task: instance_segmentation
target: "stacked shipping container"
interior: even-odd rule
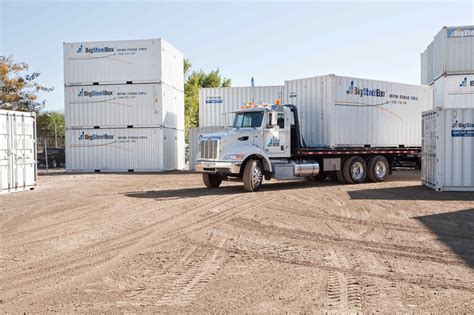
[[[178,50],[162,39],[64,44],[64,67],[66,124],[67,128],[66,167],[67,171],[158,171],[184,168],[184,91],[183,56]]]
[[[474,26],[462,26],[460,27],[443,27],[421,55],[421,84],[432,85],[434,93],[434,107],[446,108],[467,107],[474,107]]]
[[[445,27],[435,36],[434,40],[421,55],[421,78],[422,84],[429,84],[433,87],[434,109],[423,113],[422,182],[427,186],[439,191],[445,190],[474,191],[473,159],[474,153],[474,26],[465,26],[463,27]]]

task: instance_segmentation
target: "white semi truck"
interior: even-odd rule
[[[328,176],[336,178],[342,183],[355,184],[362,183],[367,179],[373,182],[383,182],[394,166],[401,165],[408,165],[420,167],[421,147],[389,146],[381,146],[373,147],[369,145],[358,146],[308,147],[301,135],[298,117],[298,108],[294,105],[279,105],[277,101],[275,105],[261,105],[257,106],[249,105],[236,111],[232,128],[222,132],[202,136],[199,143],[199,151],[196,163],[196,170],[202,173],[204,184],[209,188],[218,188],[223,180],[232,179],[242,180],[246,191],[256,191],[261,188],[263,180],[278,179],[292,179],[303,177],[312,180],[324,180]]]

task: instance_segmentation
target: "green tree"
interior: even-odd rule
[[[37,126],[38,146],[43,147],[46,139],[48,146],[56,146],[56,138],[59,147],[63,146],[65,137],[65,121],[64,114],[55,112],[48,112],[44,113],[37,114]]]
[[[231,87],[231,79],[223,78],[220,73],[219,69],[206,73],[202,70],[190,72],[192,65],[186,58],[184,61],[184,67],[185,83],[184,87],[185,97],[185,121],[186,135],[188,132],[189,128],[198,127],[199,125],[199,92],[200,88],[225,87]]]
[[[49,92],[54,89],[46,87],[36,82],[36,80],[41,74],[37,72],[28,73],[29,67],[26,63],[22,62],[16,63],[12,56],[0,56],[0,72],[2,92],[0,95],[0,109],[27,111],[38,111],[45,106],[45,100],[38,100],[38,93],[43,92]]]

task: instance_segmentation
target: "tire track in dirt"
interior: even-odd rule
[[[307,217],[325,221],[334,221],[349,224],[355,224],[363,226],[374,227],[390,230],[413,233],[420,234],[420,233],[432,235],[432,232],[428,230],[422,225],[414,226],[406,224],[399,224],[391,222],[387,222],[374,220],[369,220],[359,219],[337,215],[333,215],[325,213],[321,214],[314,212],[290,209],[289,208],[281,209],[272,209],[272,211],[277,211],[287,215],[290,211],[292,215],[296,215],[302,217]],[[439,236],[462,238],[474,241],[474,237],[472,233],[464,233],[460,232],[450,233],[444,233],[440,232]],[[286,197],[295,201],[295,202],[304,204],[310,207],[309,209],[320,210],[314,205],[317,203],[311,203],[303,199],[298,199],[298,197],[290,195]]]
[[[21,243],[9,244],[9,247],[14,247],[33,244],[55,239],[62,236],[83,233],[88,231],[97,230],[101,228],[109,228],[111,224],[115,226],[122,223],[132,222],[137,218],[145,216],[147,214],[163,210],[168,208],[181,210],[181,212],[185,212],[193,205],[189,205],[189,201],[178,200],[178,201],[172,204],[166,204],[159,207],[147,207],[143,209],[140,209],[141,206],[146,204],[153,205],[150,201],[144,201],[135,205],[131,212],[129,212],[124,215],[110,218],[106,217],[102,218],[95,218],[88,216],[81,216],[81,218],[90,218],[89,220],[81,221],[76,225],[87,226],[91,226],[89,227],[74,231],[70,231],[70,227],[66,226],[63,229],[55,230],[57,235],[54,235],[39,239],[34,237],[34,235],[30,235],[27,239],[32,238],[35,240]],[[199,205],[199,207],[211,207],[219,203],[220,200],[225,199],[232,199],[228,196],[221,196],[220,198],[214,199]],[[45,229],[56,226],[56,223],[49,226],[38,228],[41,233]],[[10,238],[13,238],[18,235],[11,235]],[[188,206],[183,209],[182,206]],[[101,208],[106,208],[105,206]],[[24,236],[22,231],[22,236]]]
[[[126,233],[103,241],[97,242],[91,245],[81,249],[81,253],[75,253],[71,256],[66,258],[59,256],[53,257],[37,263],[38,267],[33,271],[28,271],[24,273],[15,274],[5,278],[0,278],[0,283],[5,283],[9,281],[14,281],[18,278],[29,277],[43,271],[45,272],[68,267],[70,265],[79,263],[87,258],[94,257],[103,257],[103,259],[107,259],[107,254],[112,254],[116,251],[125,248],[130,245],[135,243],[149,234],[150,230],[152,230],[158,225],[163,224],[187,214],[186,211],[172,215],[169,217],[155,222],[143,228]],[[214,206],[233,199],[228,196],[225,198],[220,198],[204,204],[192,210],[193,211],[199,211],[210,206]],[[51,259],[53,261],[59,261],[59,263],[50,264]]]
[[[260,206],[268,201],[272,198],[267,196],[259,199],[256,195],[254,198],[244,202],[240,201],[235,202],[236,209],[229,211],[225,211],[207,216],[203,218],[199,218],[199,212],[204,209],[199,207],[191,211],[194,217],[198,216],[198,219],[194,220],[190,218],[183,218],[183,215],[177,215],[175,219],[186,220],[187,224],[181,225],[173,224],[174,228],[157,241],[154,238],[155,234],[162,231],[155,228],[164,222],[158,222],[150,225],[138,231],[129,232],[124,241],[122,236],[120,241],[108,245],[109,241],[105,241],[106,245],[96,246],[85,253],[84,252],[78,253],[66,259],[60,264],[46,264],[34,271],[11,276],[0,280],[1,283],[8,283],[7,292],[3,293],[5,298],[15,294],[15,291],[32,285],[37,286],[41,286],[40,282],[47,279],[51,281],[52,277],[62,277],[61,281],[56,281],[59,286],[80,280],[84,280],[90,277],[98,276],[102,270],[109,270],[127,256],[132,256],[152,242],[154,245],[163,243],[170,239],[176,239],[188,233],[193,232],[224,221],[229,219],[248,209],[247,206]],[[83,270],[90,270],[91,272],[71,279],[71,272],[76,274]],[[171,223],[171,218],[164,220]],[[185,214],[192,217],[190,213]]]
[[[406,245],[402,245],[387,243],[382,243],[366,240],[346,238],[342,236],[325,235],[320,233],[290,229],[262,224],[261,222],[244,218],[240,218],[229,221],[229,224],[247,229],[252,228],[252,230],[285,236],[293,239],[315,241],[333,244],[341,247],[358,248],[384,254],[401,256],[411,259],[429,261],[450,265],[462,265],[465,264],[461,261],[453,259],[444,251]]]
[[[362,243],[344,239],[336,240],[322,238],[317,234],[312,237],[308,237],[309,233],[291,230],[285,231],[277,227],[269,227],[241,218],[230,220],[226,223],[241,229],[242,233],[248,233],[257,237],[267,237],[271,235],[278,238],[289,239],[296,242],[307,241],[314,243],[317,248],[329,246],[336,247],[341,251],[358,251],[369,252],[375,255],[382,255],[389,256],[392,260],[404,259],[408,259],[416,261],[433,261],[431,256],[428,260],[421,254],[411,254],[407,253],[403,250],[398,251],[394,248],[389,250],[377,248],[377,246],[369,247],[363,242]],[[460,282],[459,279],[448,280],[442,277],[433,277],[433,275],[415,274],[404,274],[395,272],[386,274],[365,269],[353,270],[350,272],[360,278],[364,276],[378,279],[387,280],[395,282],[410,283],[418,285],[421,283],[426,286],[436,288],[445,287],[474,293],[474,289],[472,281]],[[330,266],[324,263],[320,263],[316,260],[311,261],[298,259],[288,259],[283,256],[275,257],[267,254],[264,249],[260,249],[258,255],[251,251],[253,255],[283,262],[320,268],[326,270],[340,270],[336,267]],[[449,265],[458,265],[463,266],[463,262],[453,261],[447,261],[441,258],[441,263],[445,263]],[[435,262],[440,262],[440,259],[434,259]],[[236,248],[241,252],[246,250]],[[299,253],[300,257],[303,254]]]
[[[214,234],[212,239],[210,240],[210,244],[214,244],[218,247],[212,251],[207,251],[202,263],[194,265],[183,274],[173,281],[170,287],[154,305],[187,305],[200,293],[211,280],[225,262],[226,256],[223,255],[221,250],[226,241],[226,236]],[[178,276],[181,272],[181,271],[178,272]]]

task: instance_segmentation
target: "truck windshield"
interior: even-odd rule
[[[261,126],[264,114],[264,112],[262,111],[257,111],[253,112],[244,112],[236,113],[234,120],[233,128],[256,128]]]

